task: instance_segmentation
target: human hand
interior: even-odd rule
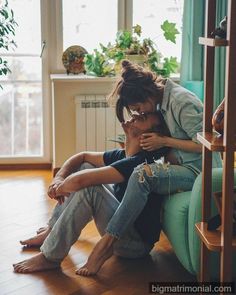
[[[64,197],[69,197],[70,194],[71,193],[66,190],[65,189],[64,182],[62,182],[62,183],[58,185],[55,191],[56,197],[54,198],[59,199],[61,199],[59,200],[63,202],[62,203],[64,202]]]
[[[145,133],[141,135],[140,141],[140,145],[142,148],[143,149],[149,151],[153,151],[161,148],[165,146],[165,136],[160,136],[159,134],[155,133]]]
[[[55,198],[58,202],[59,205],[62,205],[64,203],[65,199],[65,197],[64,196],[60,196]]]
[[[62,178],[54,178],[54,179],[50,185],[49,184],[47,195],[48,193],[48,196],[52,199],[56,198],[56,191],[57,187],[65,180]]]

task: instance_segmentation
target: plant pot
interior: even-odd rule
[[[132,54],[128,55],[129,54],[125,55],[125,59],[129,60],[130,62],[135,63],[141,66],[144,66],[146,61],[146,56],[144,55],[136,54]]]
[[[127,55],[129,54],[125,55],[124,59],[129,60],[131,62],[139,65],[145,67],[146,60],[146,56],[145,55],[133,54]],[[116,75],[120,75],[121,71],[121,62],[123,61],[121,61],[117,62],[114,66],[114,68]]]

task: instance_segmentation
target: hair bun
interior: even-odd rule
[[[121,63],[122,69],[121,73],[121,77],[127,82],[131,80],[134,80],[140,75],[138,74],[144,70],[139,66],[137,64],[133,63],[128,60],[123,60]]]
[[[122,68],[127,68],[132,66],[132,63],[131,62],[127,60],[123,60],[121,64],[122,66]]]

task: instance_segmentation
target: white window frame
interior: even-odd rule
[[[51,11],[53,12],[52,17],[55,21],[51,25],[55,35],[51,37],[56,39],[55,44],[56,59],[54,64],[53,73],[65,73],[65,70],[63,66],[61,58],[63,50],[63,13],[62,0],[51,0]],[[133,26],[133,0],[118,0],[117,3],[118,7],[117,8],[118,17],[117,18],[117,30],[127,30],[131,31]]]
[[[61,60],[61,56],[63,51],[63,13],[62,0],[52,0],[51,2],[52,6],[51,7],[52,11],[54,11],[55,22],[56,23],[52,24],[52,28],[56,37],[55,48],[57,53],[55,62],[54,67],[54,73],[64,73],[65,71]],[[117,26],[117,30],[121,30],[125,29],[128,30],[132,30],[133,12],[132,13],[133,4],[133,0],[119,0],[117,1],[118,5],[117,10],[118,15],[117,22],[118,20]]]
[[[46,40],[46,45],[42,59],[42,67],[43,71],[42,76],[43,117],[43,149],[44,157],[16,157],[0,158],[0,164],[23,163],[23,164],[32,163],[48,163],[52,162],[52,131],[53,127],[52,108],[52,90],[50,78],[50,74],[55,73],[53,74],[65,73],[61,58],[63,51],[63,21],[62,0],[40,0],[41,6],[41,28],[42,42]],[[118,15],[117,20],[117,30],[132,30],[133,22],[133,0],[117,0],[118,5],[117,10]]]
[[[0,164],[15,164],[50,163],[52,159],[51,152],[50,153],[51,147],[51,114],[50,85],[50,78],[49,80],[50,75],[49,53],[49,48],[50,32],[48,28],[50,28],[49,22],[50,18],[49,7],[49,1],[45,0],[40,0],[40,5],[41,27],[41,40],[47,42],[42,56],[42,104],[43,126],[42,125],[43,133],[43,156],[28,156],[19,157],[21,156],[4,157],[0,157]]]

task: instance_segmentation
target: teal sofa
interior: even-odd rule
[[[201,221],[201,206],[202,178],[202,174],[200,174],[195,181],[192,191],[177,193],[170,196],[166,196],[164,200],[162,221],[163,223],[163,230],[172,245],[176,255],[184,267],[191,273],[195,275],[198,275],[200,267],[200,240],[195,229],[195,223]],[[211,279],[219,279],[219,252],[210,252],[210,261]],[[222,185],[222,168],[214,168],[212,171],[212,191],[221,191]],[[215,206],[213,198],[212,199],[212,216],[218,212]],[[236,253],[234,253],[234,260],[233,265],[236,266]],[[234,267],[234,277],[236,277],[236,267]],[[236,172],[235,174],[235,185],[236,183]]]

